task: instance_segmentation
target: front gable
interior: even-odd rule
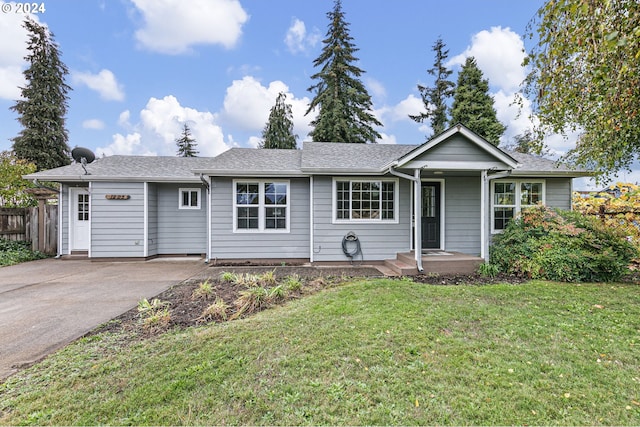
[[[462,125],[456,125],[438,136],[418,147],[411,152],[397,160],[395,167],[399,168],[414,169],[465,170],[511,170],[518,167],[518,162],[509,155],[477,135]]]

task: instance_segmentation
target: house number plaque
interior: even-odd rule
[[[130,199],[131,196],[129,195],[109,194],[108,194],[104,196],[106,197],[105,198],[109,200],[126,200]]]

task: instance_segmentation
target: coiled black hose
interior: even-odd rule
[[[361,248],[360,242],[357,236],[354,232],[349,232],[343,237],[342,244],[342,249],[344,253],[350,260],[352,265],[354,257],[360,254],[362,260],[363,260],[363,256]],[[354,247],[350,251],[349,247],[350,243]]]

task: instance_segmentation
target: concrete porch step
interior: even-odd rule
[[[429,251],[422,254],[422,261],[424,273],[443,274],[474,274],[477,270],[478,266],[484,262],[483,258],[458,252],[440,251]],[[412,266],[418,274],[415,265],[415,252],[404,252],[397,254],[397,262],[407,265]]]
[[[418,271],[416,266],[415,261],[411,264],[397,259],[388,259],[383,262],[385,266],[399,275],[403,276],[408,275],[417,275]]]

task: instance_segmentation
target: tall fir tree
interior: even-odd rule
[[[435,52],[435,59],[433,68],[428,69],[427,73],[435,77],[434,85],[430,87],[419,85],[417,86],[421,96],[426,112],[423,112],[418,115],[409,115],[410,118],[419,123],[425,122],[423,120],[429,119],[434,136],[443,132],[446,128],[449,120],[448,115],[448,100],[452,97],[455,87],[455,83],[447,79],[453,72],[445,66],[446,59],[448,58],[449,50],[445,49],[445,45],[442,39],[438,38],[431,49]]]
[[[461,123],[477,134],[481,136],[494,145],[498,146],[500,138],[506,129],[504,125],[498,121],[493,99],[490,95],[488,80],[484,79],[482,72],[478,67],[474,57],[468,57],[459,73],[452,108],[450,125]]]
[[[353,54],[358,51],[349,32],[349,25],[346,21],[340,0],[335,0],[333,10],[327,13],[330,22],[326,37],[323,41],[324,46],[320,55],[313,63],[314,67],[321,67],[320,71],[311,77],[318,82],[307,90],[315,93],[306,114],[318,107],[318,117],[310,123],[314,128],[310,134],[313,140],[323,142],[375,143],[381,136],[372,126],[383,126],[372,113],[372,101],[364,85],[358,78],[365,72],[354,64],[358,59]]]
[[[178,148],[177,152],[177,156],[182,157],[197,157],[198,152],[195,148],[197,145],[195,138],[193,138],[189,126],[185,123],[183,126],[181,137],[175,140]]]
[[[23,25],[29,33],[28,48],[29,52],[25,58],[29,65],[23,73],[27,82],[25,87],[21,87],[21,98],[10,109],[19,114],[18,120],[23,127],[18,136],[13,138],[13,151],[17,157],[35,164],[38,170],[48,169],[70,164],[70,149],[68,145],[68,133],[65,127],[65,117],[68,106],[68,92],[72,89],[65,83],[65,77],[69,72],[65,64],[61,61],[59,47],[54,40],[53,34],[46,28],[30,18],[26,18]]]
[[[275,105],[271,108],[269,118],[262,133],[262,141],[259,147],[269,149],[296,149],[298,145],[296,141],[297,137],[293,132],[294,125],[291,105],[286,103],[286,94],[280,92],[276,100]]]

